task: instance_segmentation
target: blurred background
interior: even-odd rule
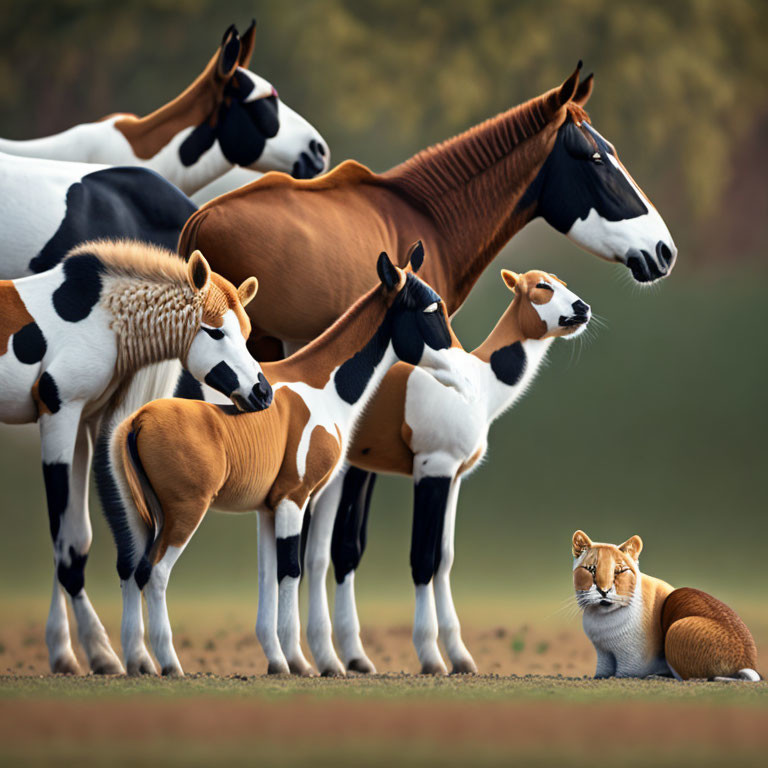
[[[561,83],[581,57],[597,82],[588,109],[595,126],[615,144],[624,163],[663,215],[680,250],[675,272],[663,284],[641,291],[623,268],[599,262],[538,221],[513,239],[475,289],[454,323],[460,339],[471,349],[488,333],[511,298],[498,276],[499,268],[553,270],[606,321],[586,342],[558,342],[530,393],[492,429],[488,461],[464,483],[459,507],[454,585],[460,617],[504,624],[551,616],[571,594],[570,536],[579,527],[595,539],[619,543],[636,532],[644,538],[643,570],[675,584],[704,588],[755,617],[764,617],[768,599],[761,564],[768,535],[768,447],[765,397],[768,368],[764,323],[768,234],[768,54],[768,3],[741,1],[616,2],[612,0],[420,2],[402,0],[255,2],[194,0],[100,3],[77,0],[5,0],[0,35],[0,135],[20,139],[47,135],[119,110],[145,114],[174,98],[202,70],[231,22],[244,31],[253,16],[259,21],[252,69],[274,83],[284,101],[315,124],[329,143],[334,164],[352,157],[381,172],[431,144]],[[0,610],[48,600],[53,569],[35,428],[0,428]],[[175,570],[170,601],[214,599],[241,605],[245,623],[256,617],[256,525],[254,517],[210,514]],[[364,621],[409,620],[412,600],[408,561],[411,509],[410,480],[382,479],[374,497],[368,549],[357,580]],[[87,573],[87,588],[101,611],[119,608],[114,546],[93,498],[94,543]]]

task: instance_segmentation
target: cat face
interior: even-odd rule
[[[573,579],[577,602],[581,608],[607,613],[629,605],[636,590],[639,572],[638,559],[643,544],[639,536],[633,536],[621,545],[593,543],[583,531],[576,531],[573,536],[572,549],[574,558]]]

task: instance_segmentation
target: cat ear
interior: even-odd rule
[[[592,547],[592,541],[583,531],[578,530],[573,534],[572,541],[572,552],[574,557],[577,558],[586,550]]]
[[[634,535],[629,539],[618,547],[620,551],[624,552],[637,561],[642,550],[643,544],[642,540],[638,535]]]

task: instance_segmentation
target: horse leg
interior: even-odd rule
[[[334,609],[334,629],[342,660],[348,670],[365,674],[377,672],[375,667],[364,651],[360,637],[360,624],[356,608],[354,584],[355,573],[365,549],[369,508],[376,475],[353,467],[349,467],[333,481],[342,483],[341,498],[338,505],[331,542],[331,555],[334,566],[336,585]]]
[[[332,640],[332,630],[328,605],[326,583],[327,572],[330,561],[330,546],[337,506],[340,499],[343,476],[338,474],[312,501],[312,509],[307,536],[305,561],[307,576],[309,598],[308,602],[309,610],[307,626],[307,636],[310,648],[321,676],[345,676],[345,669],[335,651]]]
[[[455,520],[461,480],[456,476],[450,488],[445,513],[439,563],[434,579],[434,587],[440,639],[452,664],[452,673],[477,673],[477,667],[462,640],[460,624],[451,594],[450,575],[454,557]]]
[[[72,467],[71,488],[72,507],[62,519],[60,533],[61,553],[70,552],[71,566],[80,558],[84,569],[92,538],[92,530],[89,514],[88,493],[92,451],[92,433],[89,426],[81,424],[77,437]],[[72,579],[68,588],[77,624],[79,640],[86,653],[91,670],[96,674],[124,674],[123,666],[112,648],[105,629],[82,586],[78,592],[74,592],[79,583],[84,586],[84,573],[78,573],[76,565],[69,575]],[[64,561],[59,566],[60,577]]]
[[[258,557],[259,595],[256,628],[256,634],[268,661],[268,674],[280,674],[289,672],[288,664],[279,642],[277,630],[277,597],[278,593],[277,576],[277,561],[275,531],[275,521],[273,513],[267,510],[259,510],[258,515]]]
[[[443,528],[451,483],[457,469],[443,456],[417,456],[414,465],[415,471],[414,510],[410,561],[415,590],[415,606],[413,640],[422,667],[421,674],[448,674],[438,647],[438,627],[433,580],[440,563]],[[425,469],[429,470],[430,474],[425,474]]]
[[[289,499],[284,499],[277,504],[275,512],[276,548],[276,561],[278,592],[278,605],[277,630],[279,641],[291,672],[303,676],[311,676],[312,669],[302,652],[300,641],[300,624],[298,595],[301,570],[299,556],[301,531],[305,504],[301,506]]]
[[[77,673],[79,669],[72,649],[62,586],[70,596],[80,628],[80,637],[94,672],[121,673],[122,666],[109,645],[105,632],[84,592],[84,570],[91,541],[91,529],[87,509],[87,488],[90,459],[90,441],[86,428],[81,422],[83,402],[64,402],[55,412],[41,413],[40,423],[42,459],[51,534],[54,546],[54,562],[58,584],[54,588],[46,632],[51,669],[55,672]]]
[[[167,608],[166,591],[172,568],[188,543],[189,538],[180,546],[168,546],[162,558],[154,565],[144,589],[147,605],[150,640],[154,654],[161,668],[163,676],[180,677],[184,674],[172,641],[172,631]]]
[[[141,591],[133,574],[129,578],[121,581],[121,586],[123,601],[123,609],[121,629],[121,642],[127,674],[133,676],[146,674],[151,675],[157,675],[155,665],[146,648],[144,641],[144,630]]]

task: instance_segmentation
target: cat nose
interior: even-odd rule
[[[608,589],[604,590],[600,588],[600,587],[596,585],[596,588],[602,597],[605,597],[610,590],[610,586]]]

